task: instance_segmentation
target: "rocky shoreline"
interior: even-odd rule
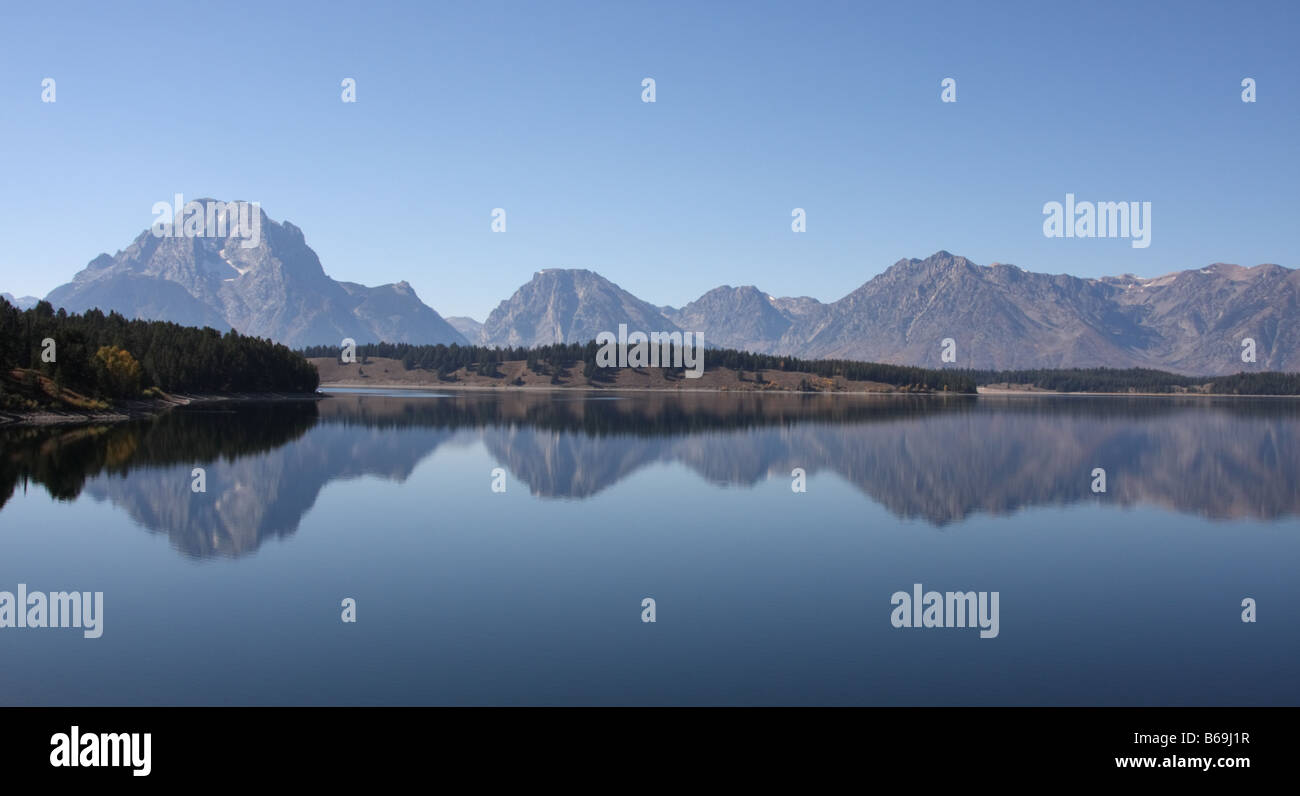
[[[177,407],[210,406],[280,402],[316,401],[328,397],[320,393],[225,393],[221,394],[169,394],[159,398],[130,400],[104,410],[46,409],[27,411],[0,410],[0,427],[96,425],[151,418]]]

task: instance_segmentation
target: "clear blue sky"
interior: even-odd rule
[[[1051,273],[1154,275],[1216,262],[1299,264],[1300,3],[672,3],[362,2],[328,9],[321,3],[8,3],[0,12],[1,291],[44,296],[100,252],[122,249],[152,221],[150,206],[175,194],[259,201],[270,217],[299,225],[333,277],[373,284],[407,279],[439,313],[480,318],[542,267],[591,267],[648,301],[679,305],[720,284],[755,284],[773,294],[837,299],[901,257],[925,257],[938,249]],[[1046,239],[1041,207],[1069,192],[1082,199],[1152,201],[1152,243],[1140,250],[1121,239]],[[807,233],[789,231],[794,206],[808,210]],[[940,103],[940,80],[956,79],[958,102]],[[1240,102],[1243,77],[1257,79],[1258,102]],[[509,213],[506,234],[489,231],[495,206]],[[357,80],[357,103],[339,101],[344,77]],[[57,79],[57,102],[39,101],[44,77]],[[657,80],[657,102],[640,101],[644,77]]]

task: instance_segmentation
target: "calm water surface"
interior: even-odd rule
[[[99,428],[0,431],[0,590],[103,591],[103,636],[93,640],[72,629],[0,628],[0,704],[1300,704],[1300,443],[1300,401],[1240,399],[918,397],[381,393],[338,393],[316,404],[177,411],[151,422]],[[985,640],[973,629],[899,629],[890,625],[891,595],[918,582],[927,590],[1000,592],[1000,633]],[[641,598],[656,599],[657,622],[641,622]],[[1259,622],[1240,621],[1245,597],[1257,600]],[[356,624],[339,621],[345,597],[357,600]],[[192,468],[206,469],[206,493],[191,492]],[[1106,494],[1089,489],[1096,466],[1107,470]],[[791,491],[793,468],[807,471],[807,492]],[[492,492],[493,468],[503,468],[506,492]]]

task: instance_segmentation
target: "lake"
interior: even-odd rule
[[[100,637],[69,627],[0,627],[0,705],[523,704],[1260,705],[1300,703],[1300,578],[1300,401],[1285,399],[530,392],[339,392],[318,402],[179,409],[151,421],[99,427],[0,430],[0,590],[103,592]],[[914,594],[997,594],[996,635],[972,626],[896,627],[897,593]],[[345,599],[355,601],[355,622],[343,622]],[[1247,598],[1257,621],[1242,621]]]

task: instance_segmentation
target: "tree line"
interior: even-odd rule
[[[452,344],[422,345],[403,343],[373,343],[358,345],[355,350],[357,361],[363,365],[372,357],[400,360],[406,370],[418,369],[436,372],[443,378],[463,368],[483,375],[496,376],[498,366],[505,362],[525,361],[532,372],[551,376],[553,383],[559,383],[561,372],[579,364],[583,364],[583,376],[592,381],[608,380],[614,369],[597,366],[597,357],[601,344],[592,341],[585,343],[556,344],[533,347],[494,347]],[[910,386],[948,392],[974,393],[976,384],[970,372],[953,369],[940,370],[838,359],[807,360],[788,356],[760,354],[732,349],[707,348],[703,356],[705,370],[723,368],[741,371],[777,371],[806,373],[826,378],[841,377],[850,381],[872,381],[901,387]],[[341,362],[342,348],[338,345],[305,347],[301,352],[308,358],[332,358]],[[664,368],[666,378],[680,377],[683,368]]]
[[[1172,393],[1182,391],[1248,395],[1300,395],[1300,373],[1244,372],[1228,376],[1189,376],[1148,368],[1088,368],[1007,370],[933,369],[840,359],[807,359],[709,347],[704,354],[705,370],[722,367],[742,372],[777,371],[804,373],[826,378],[841,377],[850,381],[872,381],[900,387],[911,386],[939,391],[973,393],[978,385],[1019,384],[1057,392]],[[598,368],[595,357],[601,346],[593,341],[528,347],[495,347],[451,344],[367,343],[356,347],[357,360],[364,364],[372,357],[400,360],[405,368],[431,371],[446,379],[461,368],[486,376],[500,377],[498,367],[505,362],[525,361],[532,372],[551,376],[553,383],[560,383],[561,373],[581,363],[584,378],[594,382],[611,380],[613,368]],[[335,345],[305,347],[304,356],[339,359],[343,349]],[[682,368],[665,368],[665,378],[680,377]],[[812,389],[805,379],[803,388]]]
[[[315,368],[300,355],[282,344],[229,331],[223,334],[212,328],[196,328],[163,321],[130,320],[115,311],[106,314],[96,308],[81,314],[55,311],[47,301],[23,312],[0,298],[0,377],[19,369],[27,371],[21,377],[29,382],[36,373],[51,379],[56,387],[96,398],[110,400],[135,397],[152,388],[167,392],[196,393],[314,392],[320,381]],[[12,393],[18,386],[11,378],[7,386]],[[5,390],[5,379],[0,379],[0,398]]]
[[[971,372],[978,385],[1003,384],[1020,384],[1060,392],[1110,392],[1171,393],[1183,390],[1218,394],[1261,395],[1300,395],[1300,373],[1266,372],[1253,373],[1243,372],[1226,376],[1191,376],[1144,368],[1113,369],[1102,368],[1038,369],[1010,371],[981,370]]]

